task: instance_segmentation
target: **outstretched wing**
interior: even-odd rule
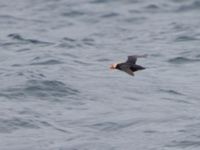
[[[137,56],[135,55],[131,55],[133,56],[128,56],[128,58],[126,62],[127,63],[131,64],[135,64],[137,60]]]
[[[134,76],[134,74],[130,69],[127,69],[123,71],[127,73],[130,74],[128,75]]]

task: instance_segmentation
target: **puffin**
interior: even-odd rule
[[[128,58],[126,62],[120,63],[115,63],[110,65],[110,69],[117,69],[121,71],[123,71],[127,73],[132,76],[134,76],[134,72],[141,70],[147,69],[144,67],[136,64],[137,58],[142,58],[142,57],[144,58],[148,56],[146,54],[142,55],[134,55],[128,56]]]

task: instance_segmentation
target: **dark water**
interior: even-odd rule
[[[82,0],[0,0],[0,84],[0,150],[7,150],[183,150],[200,150],[200,145],[200,48],[200,0],[194,0]],[[111,63],[125,60],[127,56],[133,54],[149,54],[148,58],[138,60],[138,64],[145,66],[146,70],[137,72],[135,78],[119,71],[110,71],[108,68]]]

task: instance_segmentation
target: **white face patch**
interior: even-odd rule
[[[110,68],[112,69],[116,69],[117,65],[118,64],[111,64]]]
[[[113,64],[113,68],[116,68],[117,66],[117,64]]]

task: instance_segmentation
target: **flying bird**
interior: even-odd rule
[[[111,64],[110,69],[117,69],[125,72],[132,76],[134,76],[134,72],[136,72],[136,71],[145,69],[145,67],[141,66],[136,64],[137,58],[143,57],[143,58],[148,56],[145,54],[143,55],[136,55],[128,56],[128,58],[126,62],[121,63],[117,63]]]

